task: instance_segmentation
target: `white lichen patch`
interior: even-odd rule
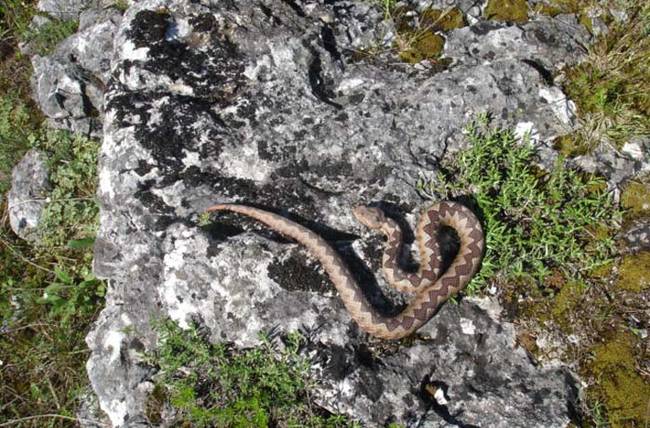
[[[555,86],[550,87],[540,87],[539,92],[539,96],[547,102],[557,118],[565,125],[569,125],[574,121],[576,112],[576,107],[574,102],[568,99],[561,89]]]
[[[183,18],[179,18],[174,21],[168,25],[164,36],[166,41],[179,41],[188,36],[192,31],[192,29],[188,22],[188,20]]]
[[[254,63],[247,65],[243,73],[244,76],[251,80],[258,80],[260,74],[271,69],[272,63],[270,55],[264,55],[256,59]]]
[[[632,158],[636,160],[643,160],[645,155],[644,151],[640,144],[636,142],[626,142],[621,149],[622,152],[626,154]]]
[[[197,152],[187,150],[183,150],[184,157],[182,158],[182,162],[186,169],[192,166],[195,166],[200,167],[203,165],[199,156],[199,153]]]
[[[520,122],[515,125],[514,135],[517,140],[525,141],[529,141],[534,144],[535,144],[539,141],[540,137],[539,133],[533,122]]]
[[[122,424],[125,420],[128,415],[128,410],[127,405],[124,401],[120,400],[111,400],[108,406],[100,406],[108,415],[111,421],[114,426],[118,426]]]
[[[267,161],[260,158],[257,150],[251,145],[245,145],[241,146],[224,148],[220,155],[219,162],[225,174],[234,177],[251,180],[259,182],[265,182],[274,170],[274,166]]]
[[[142,61],[146,60],[148,56],[149,48],[146,47],[136,48],[134,43],[128,39],[127,41],[119,45],[120,55],[125,59],[133,61]]]
[[[108,332],[105,336],[104,341],[104,347],[111,352],[110,353],[109,362],[113,363],[113,362],[117,361],[120,356],[120,352],[123,340],[125,336],[121,331],[113,330]]]
[[[180,180],[169,186],[162,188],[152,188],[151,193],[161,198],[165,204],[171,207],[180,207],[184,196],[186,192],[186,187],[184,181]]]
[[[476,332],[476,328],[473,321],[469,319],[463,318],[461,318],[460,321],[461,330],[463,334],[470,335],[474,335]]]

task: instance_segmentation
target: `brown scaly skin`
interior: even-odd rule
[[[422,262],[417,274],[406,274],[398,269],[397,258],[401,244],[401,231],[395,222],[387,218],[377,208],[359,207],[354,209],[355,216],[368,227],[381,230],[389,239],[383,260],[383,271],[390,284],[400,290],[415,292],[415,296],[407,307],[398,315],[391,317],[381,316],[369,303],[344,262],[325,240],[307,228],[276,214],[248,206],[233,204],[220,204],[209,207],[207,211],[230,211],[242,214],[258,220],[274,230],[301,243],[318,259],[338,291],[347,310],[362,329],[370,334],[383,339],[399,339],[411,334],[429,320],[442,303],[465,287],[478,268],[483,251],[484,241],[483,232],[479,221],[469,209],[455,202],[440,202],[433,205],[422,213],[416,232]],[[447,271],[436,280],[440,266],[437,242],[437,231],[440,224],[455,228],[460,240],[459,252]]]

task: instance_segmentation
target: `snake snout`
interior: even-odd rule
[[[381,227],[385,221],[385,218],[383,213],[380,209],[372,207],[364,206],[357,206],[353,208],[353,213],[359,222],[372,229],[377,229]]]

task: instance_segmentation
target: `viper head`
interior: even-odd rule
[[[386,221],[384,213],[379,209],[374,207],[362,206],[357,206],[353,209],[353,213],[359,222],[372,229],[380,229]]]

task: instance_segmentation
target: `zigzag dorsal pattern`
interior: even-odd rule
[[[354,212],[358,219],[367,226],[382,231],[388,238],[382,264],[383,273],[391,286],[401,291],[414,292],[415,296],[403,312],[393,317],[384,317],[370,304],[345,263],[334,249],[322,238],[312,231],[286,218],[270,212],[245,205],[231,204],[219,204],[211,207],[206,211],[230,211],[246,215],[259,221],[278,232],[306,246],[310,253],[319,260],[337,290],[348,312],[363,330],[375,336],[385,339],[399,339],[412,333],[429,320],[440,305],[453,295],[465,287],[478,268],[484,245],[483,232],[479,221],[469,209],[458,203],[446,201],[434,204],[422,213],[416,231],[416,236],[420,253],[420,265],[417,273],[408,273],[400,270],[398,261],[402,245],[402,233],[397,223],[386,217],[377,208],[357,207]],[[437,232],[442,225],[455,228],[460,240],[460,249],[455,259],[445,273],[438,279],[441,261],[437,239]]]

